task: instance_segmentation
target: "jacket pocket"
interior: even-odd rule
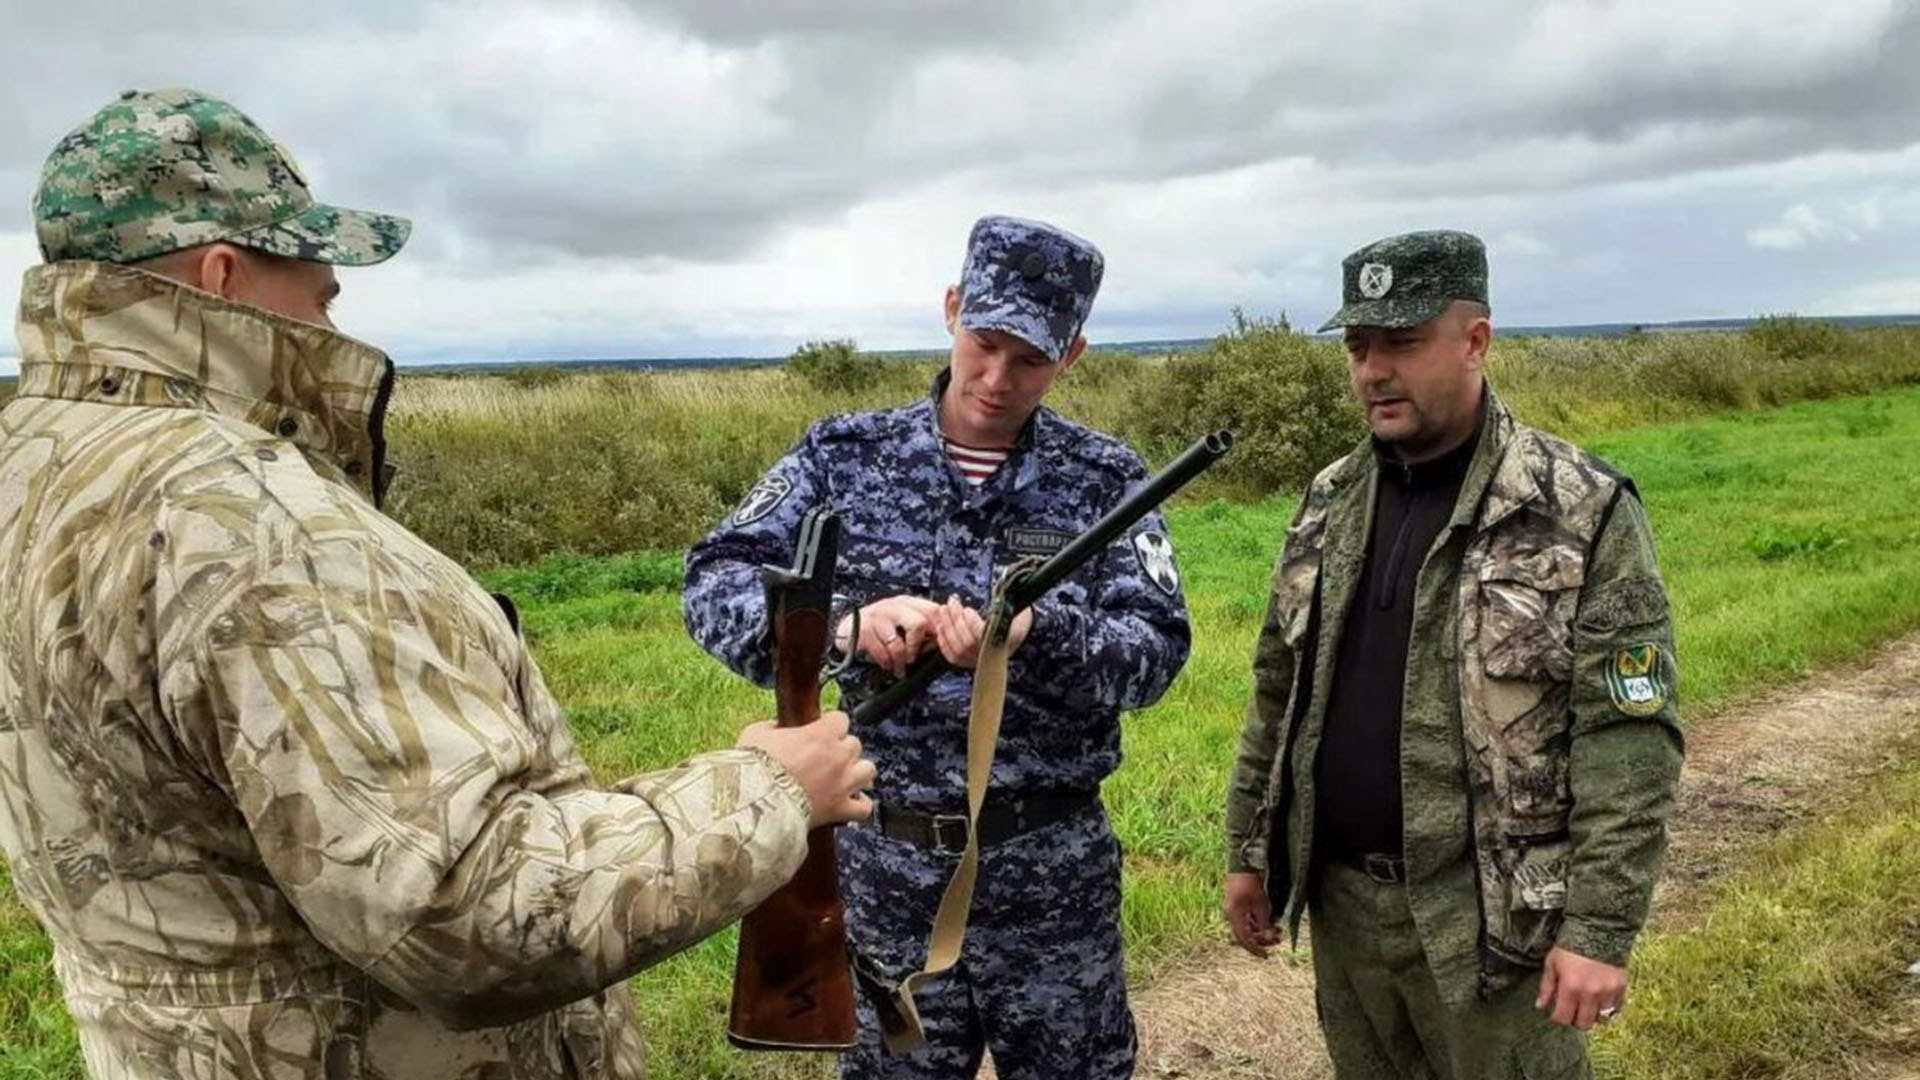
[[[1500,856],[1506,895],[1504,911],[1506,926],[1489,935],[1491,944],[1509,960],[1529,966],[1538,966],[1553,946],[1564,917],[1567,898],[1567,873],[1571,855],[1571,838],[1564,822],[1514,823],[1505,831]]]
[[[899,595],[909,595],[929,598],[932,576],[931,553],[917,545],[871,533],[844,533],[835,578],[835,591],[862,605]]]
[[[1545,682],[1566,682],[1572,675],[1572,616],[1577,602],[1578,580],[1568,582],[1561,578],[1525,579],[1513,576],[1509,566],[1493,566],[1483,575],[1479,584],[1481,608],[1479,641],[1484,671],[1493,678]]]

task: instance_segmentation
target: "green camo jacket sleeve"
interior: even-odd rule
[[[1635,495],[1623,491],[1597,541],[1582,591],[1573,633],[1574,662],[1569,777],[1574,804],[1570,825],[1573,848],[1569,873],[1566,915],[1557,943],[1575,953],[1623,967],[1646,917],[1663,853],[1684,748],[1675,712],[1676,670],[1667,598],[1659,576],[1646,515]]]
[[[593,993],[720,928],[758,903],[792,874],[807,851],[808,799],[788,772],[758,750],[710,753],[604,790],[595,788],[534,665],[488,596],[425,546],[341,527],[249,569],[192,649],[170,667],[176,725],[202,733],[268,873],[322,945],[455,1028],[507,1024]]]
[[[1227,872],[1260,872],[1266,870],[1266,823],[1261,812],[1269,796],[1269,780],[1286,731],[1286,719],[1296,660],[1285,639],[1280,589],[1270,588],[1268,605],[1256,643],[1252,664],[1252,686],[1226,799]]]

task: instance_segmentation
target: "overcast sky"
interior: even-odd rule
[[[1178,4],[1112,0],[608,0],[596,3],[0,1],[0,276],[11,282],[38,257],[27,212],[41,162],[56,139],[121,90],[187,84],[230,99],[291,147],[323,200],[411,216],[415,239],[390,265],[345,273],[340,325],[406,361],[784,353],[803,339],[849,335],[870,348],[939,346],[938,297],[957,270],[970,221],[992,211],[1051,219],[1095,241],[1108,255],[1107,280],[1087,333],[1096,342],[1215,334],[1235,305],[1316,325],[1337,303],[1339,258],[1389,232],[1432,227],[1472,229],[1490,242],[1495,321],[1516,324],[1647,321],[1788,311],[1828,314],[1920,311],[1920,0],[1187,0]]]

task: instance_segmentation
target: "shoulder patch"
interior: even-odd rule
[[[741,526],[751,524],[765,517],[782,503],[791,493],[793,485],[787,478],[776,475],[770,475],[763,478],[751,488],[734,512],[732,525]]]
[[[1170,596],[1175,595],[1179,589],[1180,581],[1171,545],[1166,536],[1156,531],[1149,530],[1134,534],[1131,545],[1144,573],[1161,591]]]
[[[1607,682],[1613,706],[1624,715],[1634,717],[1647,717],[1659,713],[1667,704],[1669,692],[1663,681],[1664,664],[1660,646],[1652,641],[1623,646],[1615,651],[1608,665]]]

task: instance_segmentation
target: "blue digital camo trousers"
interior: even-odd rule
[[[1120,847],[1097,803],[1084,811],[985,848],[961,961],[953,970],[925,984],[915,1000],[929,1041],[906,1055],[891,1055],[882,1048],[871,1002],[860,1000],[861,1045],[840,1059],[845,1080],[955,1080],[975,1075],[988,1048],[1003,1080],[1112,1080],[1133,1076],[1136,1037],[1127,1001],[1120,932]],[[884,835],[872,827],[840,829],[838,849],[848,932],[854,950],[894,982],[923,965],[933,913],[959,858]]]

